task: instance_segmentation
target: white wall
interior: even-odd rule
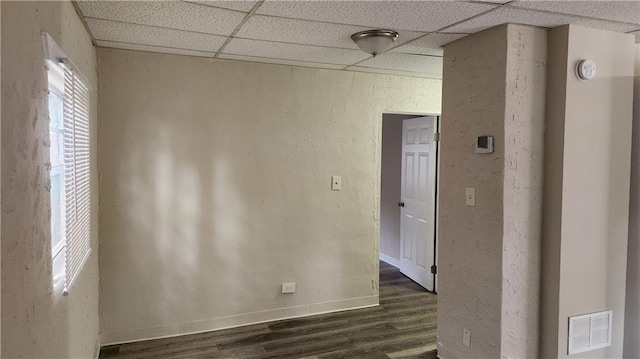
[[[1,312],[1,296],[2,298],[1,291],[1,274],[0,276],[0,334],[1,332],[1,317],[2,319]],[[1,217],[2,219],[1,212],[1,208],[0,211],[0,269],[1,267]],[[0,48],[0,84],[2,83],[1,78],[1,45]],[[2,7],[0,5],[0,40],[1,38],[1,28],[2,30],[1,23],[1,11]],[[2,176],[1,165],[0,166],[0,189],[1,187],[1,180]],[[1,333],[0,336],[0,356],[2,352],[1,347]],[[0,102],[0,125],[1,123],[1,100]],[[0,139],[1,137],[1,125],[0,127]],[[0,152],[0,160],[1,158],[1,150]],[[1,202],[1,194],[0,196],[0,204]]]
[[[640,357],[640,314],[640,44],[635,44],[635,67],[633,125],[631,180],[629,216],[629,236],[627,268],[625,329],[624,358],[631,359]]]
[[[380,214],[380,252],[381,256],[385,255],[398,262],[400,258],[400,209],[397,204],[401,199],[401,169],[402,135],[402,117],[387,114],[383,116],[382,133],[381,193]]]
[[[547,160],[545,171],[554,178],[547,177],[545,184],[546,199],[554,199],[545,202],[545,232],[543,246],[544,270],[542,319],[544,324],[542,332],[542,357],[567,357],[568,317],[606,310],[613,310],[613,344],[609,348],[572,355],[577,358],[622,358],[625,304],[626,266],[628,233],[633,81],[633,36],[570,25],[554,29],[549,34],[549,89],[547,96],[547,133],[552,133],[546,144]],[[597,64],[597,77],[589,81],[579,81],[574,74],[575,63],[581,59],[591,59]]]
[[[2,244],[2,304],[2,358],[28,358],[56,357],[63,358],[89,358],[97,356],[98,343],[97,176],[94,155],[92,173],[92,245],[94,250],[68,297],[63,297],[61,291],[52,289],[50,234],[49,155],[50,148],[48,128],[47,81],[41,36],[42,30],[49,33],[88,79],[93,90],[91,119],[93,128],[92,137],[95,155],[97,73],[94,47],[71,2],[1,2],[2,64],[2,180],[1,228]]]
[[[100,252],[102,341],[108,343],[212,329],[290,316],[377,304],[381,139],[382,113],[440,113],[440,81],[389,76],[244,63],[99,48],[98,54],[101,79],[99,164],[101,175],[101,245]],[[280,295],[281,282],[297,281],[297,294]],[[330,191],[331,175],[342,175],[342,192]]]
[[[464,38],[447,45],[444,52],[443,107],[441,126],[441,147],[438,239],[439,294],[438,307],[438,353],[441,358],[537,358],[540,223],[541,217],[544,106],[546,46],[546,31],[530,27],[513,25],[502,25]],[[494,135],[495,153],[482,155],[474,153],[475,138],[482,135]],[[476,207],[465,206],[465,187],[476,187]],[[463,328],[471,331],[471,348],[462,345]]]

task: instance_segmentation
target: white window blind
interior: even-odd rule
[[[66,257],[65,270],[65,293],[67,293],[90,254],[90,158],[89,105],[89,91],[87,86],[77,74],[75,69],[67,63],[64,67],[64,86],[65,90],[63,115],[64,129],[65,198]]]
[[[67,295],[91,253],[90,240],[90,213],[91,209],[90,196],[90,124],[89,120],[90,106],[89,90],[86,80],[58,46],[49,34],[43,33],[43,42],[45,54],[50,70],[50,89],[57,89],[56,93],[62,96],[62,110],[61,116],[50,114],[50,131],[52,139],[60,137],[62,157],[62,161],[55,161],[57,149],[52,146],[52,216],[58,216],[62,218],[52,218],[52,225],[55,220],[61,222],[60,226],[52,226],[52,240],[58,242],[57,235],[63,238],[61,247],[52,245],[54,286],[57,282],[57,277],[63,279],[63,294]],[[54,195],[53,180],[61,177],[60,195]],[[53,203],[60,197],[62,205],[54,206],[62,210],[55,212]],[[59,170],[54,171],[54,162],[62,162]],[[61,125],[55,125],[53,120],[61,117]],[[50,112],[57,106],[50,104]]]

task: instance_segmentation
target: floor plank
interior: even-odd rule
[[[111,346],[101,348],[100,358],[138,359],[151,358],[181,359],[190,358],[287,359],[342,359],[352,358],[383,359],[396,358],[416,359],[421,358],[436,359],[436,348],[437,296],[427,291],[403,275],[393,266],[380,261],[380,306],[362,309],[273,322],[211,332]]]

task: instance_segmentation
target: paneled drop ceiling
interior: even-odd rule
[[[607,30],[634,34],[640,43],[640,0],[624,1],[526,1],[522,0],[448,1],[324,1],[317,0],[297,1],[268,0],[260,1],[108,1],[84,0],[77,3],[97,46],[184,55],[342,70],[381,73],[441,79],[443,45],[470,34],[504,23],[515,23],[550,28],[570,23]],[[388,51],[373,57],[359,50],[349,37],[352,33],[373,28],[388,28],[399,32],[399,38]]]

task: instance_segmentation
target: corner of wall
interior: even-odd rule
[[[552,29],[549,34],[549,65],[547,93],[547,116],[545,174],[545,208],[543,230],[543,279],[541,343],[541,357],[568,357],[568,317],[608,310],[613,310],[612,345],[606,348],[587,352],[576,357],[621,358],[623,349],[629,205],[633,88],[633,69],[632,36],[613,32],[573,25]],[[597,77],[588,81],[579,80],[574,73],[575,64],[582,59],[592,59],[598,66]]]
[[[541,237],[545,112],[547,45],[547,30],[519,25],[509,25],[507,33],[508,39],[504,134],[504,175],[503,200],[504,216],[502,268],[502,313],[501,328],[502,334],[501,357],[506,358],[526,357],[531,358],[538,357],[539,328]]]
[[[635,43],[635,67],[633,121],[632,140],[631,183],[629,213],[629,235],[627,269],[625,323],[624,358],[629,359],[640,358],[640,315],[640,44]]]
[[[548,52],[547,67],[545,141],[544,172],[543,216],[542,225],[541,266],[540,357],[549,358],[557,356],[558,348],[558,325],[559,297],[560,243],[562,196],[563,160],[565,99],[567,70],[566,65],[568,53],[568,25],[552,29],[548,33]]]
[[[448,357],[499,357],[501,349],[501,313],[503,206],[505,83],[507,60],[507,26],[503,25],[473,34],[445,46],[443,72],[443,108],[441,126],[440,159],[438,212],[438,264],[440,268],[438,283],[438,350]],[[494,135],[495,153],[483,155],[475,154],[473,148],[475,136]],[[476,207],[466,206],[464,200],[465,187],[476,187]],[[463,345],[460,339],[464,328],[470,331],[473,343],[470,348]],[[482,302],[482,310],[476,304]]]
[[[441,178],[439,205],[439,264],[443,269],[440,276],[438,319],[438,349],[445,357],[538,357],[540,258],[542,203],[547,35],[545,30],[510,24],[503,25],[470,35],[445,47],[444,59]],[[475,154],[473,148],[475,137],[482,135],[494,135],[495,152],[491,154]],[[476,188],[476,207],[466,206],[461,196],[467,186]],[[464,346],[460,340],[463,329],[471,330],[473,340],[470,348]],[[482,309],[469,303],[482,303]]]

